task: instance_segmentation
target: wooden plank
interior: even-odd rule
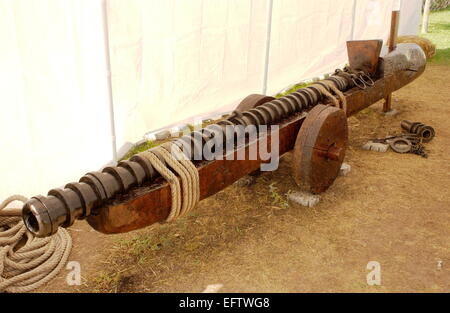
[[[401,11],[392,11],[391,21],[390,34],[388,47],[388,51],[391,52],[395,50],[399,24],[400,12]],[[392,95],[390,92],[386,97],[383,106],[383,112],[388,112],[391,110],[392,100]]]

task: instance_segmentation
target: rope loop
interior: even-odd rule
[[[345,95],[338,89],[333,81],[330,81],[324,80],[319,83],[312,85],[319,90],[322,95],[330,100],[333,107],[334,106],[344,110],[345,113],[347,110],[347,104]],[[339,101],[329,92],[333,91],[337,97],[338,97]],[[330,91],[328,91],[326,87],[328,87]]]
[[[27,292],[35,289],[43,285],[54,278],[61,270],[67,261],[72,247],[72,240],[69,233],[65,229],[59,228],[58,232],[51,237],[43,238],[38,238],[28,231],[25,226],[21,217],[21,209],[4,209],[16,200],[25,203],[28,199],[20,195],[16,195],[8,198],[0,204],[0,292]]]
[[[158,173],[169,183],[171,191],[171,200],[172,200],[170,212],[166,220],[167,223],[187,214],[196,206],[199,201],[200,195],[199,176],[198,171],[194,164],[189,160],[179,147],[171,142],[168,142],[151,150],[145,151],[139,155],[147,159]],[[163,161],[158,158],[157,154],[161,156]]]

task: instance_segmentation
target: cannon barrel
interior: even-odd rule
[[[23,215],[26,227],[38,237],[44,237],[56,233],[58,227],[70,227],[76,219],[82,219],[94,214],[96,209],[107,203],[117,195],[128,192],[131,188],[141,186],[156,179],[159,175],[145,158],[135,155],[128,161],[121,161],[117,167],[107,167],[101,172],[91,172],[82,177],[78,183],[67,184],[64,189],[54,189],[50,190],[47,197],[37,196],[30,199],[24,206]],[[192,160],[198,160],[197,156],[201,157],[204,146],[215,139],[211,135],[212,131],[222,131],[225,139],[236,134],[227,134],[226,126],[272,125],[293,114],[306,111],[322,100],[322,94],[313,86],[300,89],[284,97],[267,102],[255,108],[237,115],[233,115],[225,120],[174,140],[176,144],[182,147],[188,145],[192,147],[183,151],[192,151],[188,157]],[[334,76],[327,79],[335,83],[336,87],[343,91],[352,86],[350,81],[341,76]]]
[[[120,162],[117,167],[107,167],[100,172],[91,172],[82,177],[79,182],[67,184],[63,189],[51,189],[47,196],[37,196],[30,199],[23,207],[23,219],[29,231],[41,238],[56,233],[58,227],[69,227],[78,219],[88,218],[88,222],[97,230],[107,233],[112,233],[133,230],[167,218],[170,199],[166,184],[159,184],[156,188],[151,187],[160,176],[148,161],[139,155],[135,155],[129,160]],[[228,128],[236,126],[261,125],[284,125],[284,131],[280,133],[280,137],[284,136],[291,137],[290,132],[297,132],[306,113],[319,103],[325,103],[329,100],[325,98],[317,87],[313,85],[298,90],[286,96],[266,102],[252,109],[231,116],[224,120],[174,140],[174,143],[181,147],[189,147],[187,157],[196,162],[197,167],[201,167],[202,161],[199,157],[205,145],[214,145],[214,132],[221,132],[225,140],[234,142],[236,133],[229,133]],[[347,100],[347,116],[351,115],[381,99],[387,94],[402,87],[420,75],[425,67],[425,57],[422,50],[416,45],[399,45],[397,50],[383,58],[378,67],[377,75],[373,76],[374,85],[362,91],[355,86],[355,81],[340,73],[325,79],[334,84],[336,88],[345,93]],[[113,207],[117,201],[126,203],[131,210],[140,212],[128,222],[136,225],[106,225],[105,220],[115,219],[112,215],[123,217],[124,212],[112,214],[108,208]],[[250,165],[247,170],[232,175],[213,187],[204,187],[201,183],[202,199],[224,188],[237,178],[244,175],[262,161],[258,160]],[[149,201],[139,190],[145,190],[146,195],[159,193],[156,202],[149,205],[160,210],[144,214],[139,206],[143,206],[144,198]],[[291,139],[285,139],[281,154],[292,149],[293,143]],[[199,172],[201,180],[208,178],[208,171]],[[329,85],[316,82],[329,91],[331,91]],[[131,206],[128,197],[137,200]],[[116,200],[122,196],[125,200]],[[239,149],[235,145],[232,149]],[[138,215],[142,213],[144,217]]]

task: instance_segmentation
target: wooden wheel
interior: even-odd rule
[[[345,112],[335,107],[321,105],[317,105],[310,111],[303,124],[298,134],[294,148],[293,167],[293,175],[296,182],[300,187],[313,193],[320,193],[326,190],[331,186],[338,174],[345,155],[348,138],[348,131],[347,120]]]
[[[251,94],[242,100],[241,102],[235,110],[235,111],[242,112],[247,111],[265,103],[273,100],[276,98],[272,97],[258,94]]]

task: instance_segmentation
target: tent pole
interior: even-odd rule
[[[355,0],[353,1],[352,18],[351,36],[351,40],[355,40],[355,32],[356,16],[357,0]]]
[[[395,10],[397,11],[392,11],[391,22],[390,35],[388,45],[388,51],[391,52],[395,50],[396,46],[396,41],[397,37],[398,29],[400,14],[400,10]],[[391,111],[392,95],[393,94],[389,94],[385,99],[385,100],[383,104],[383,112],[385,113]]]
[[[263,81],[262,94],[265,95],[267,91],[268,77],[269,66],[270,46],[271,38],[272,18],[273,4],[273,0],[268,0],[267,24],[267,32],[266,36],[265,55],[264,72]]]
[[[428,25],[430,9],[431,4],[431,0],[426,0],[424,6],[423,18],[422,22],[421,33],[424,33],[422,34],[428,33]]]
[[[106,61],[107,81],[107,86],[108,92],[107,97],[108,97],[110,120],[111,136],[113,163],[117,164],[118,160],[117,151],[116,137],[115,120],[114,110],[113,95],[112,86],[111,67],[110,54],[109,35],[107,9],[107,0],[102,0],[103,25],[104,35],[104,45]]]

